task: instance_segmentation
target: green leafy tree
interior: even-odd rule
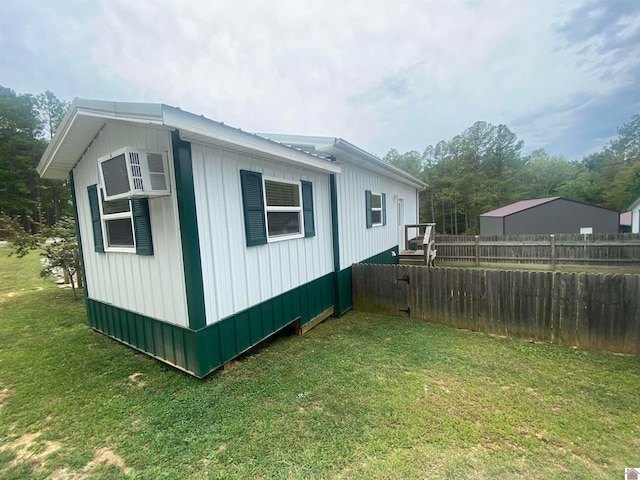
[[[423,167],[422,160],[423,162],[422,156],[419,152],[413,151],[407,152],[403,154],[399,154],[396,149],[391,149],[385,156],[383,160],[388,163],[398,167],[417,178],[421,178]]]
[[[17,95],[8,88],[0,87],[0,211],[10,215],[20,215],[23,219],[23,226],[30,230],[33,226],[27,217],[37,217],[34,187],[37,181],[35,166],[46,146],[45,142],[36,138],[41,131],[39,122],[36,117],[34,98],[30,95]]]
[[[559,190],[566,184],[575,178],[580,170],[580,165],[569,161],[565,157],[551,155],[543,149],[536,149],[525,159],[526,165],[526,178],[528,190],[525,195],[529,198],[541,198],[553,196],[559,196]]]
[[[52,226],[45,226],[39,229],[38,233],[32,234],[25,231],[18,217],[11,217],[5,214],[0,214],[0,234],[10,242],[10,255],[15,255],[20,259],[33,250],[42,250],[41,254],[43,267],[40,273],[41,277],[46,277],[63,272],[65,278],[68,278],[73,290],[73,297],[77,300],[76,284],[81,285],[80,272],[81,265],[76,234],[76,223],[71,217],[64,217]]]
[[[0,86],[0,211],[10,216],[20,216],[24,229],[34,232],[38,224],[51,225],[57,222],[62,216],[71,214],[69,187],[65,182],[40,179],[35,168],[45,149],[51,134],[59,123],[68,105],[56,98],[54,94],[48,91],[38,96],[23,94],[18,95],[11,89]]]
[[[47,90],[34,98],[37,116],[42,126],[41,133],[49,142],[61,122],[69,107],[70,103],[57,98],[53,92]]]

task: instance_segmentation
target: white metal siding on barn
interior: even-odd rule
[[[96,253],[94,247],[92,225],[87,192],[87,185],[99,184],[96,159],[124,146],[129,146],[150,151],[167,152],[172,166],[170,131],[164,129],[150,128],[124,123],[108,122],[84,154],[78,165],[73,169],[80,230],[85,266],[87,290],[90,298],[150,317],[187,327],[188,323],[184,273],[173,168],[169,168],[172,195],[148,199],[154,250],[154,256],[143,256],[132,253]]]
[[[223,149],[191,143],[199,240],[201,253],[206,317],[209,324],[231,315],[330,273],[333,265],[329,181],[328,175],[298,168],[294,168]],[[294,181],[304,180],[312,182],[316,233],[314,237],[286,240],[250,247],[246,245],[240,175],[240,170],[250,170],[260,172],[265,176]]]
[[[382,175],[345,162],[341,174],[336,175],[338,202],[339,236],[341,270],[349,267],[354,264],[399,245],[397,206],[397,198],[404,198],[404,224],[417,223],[416,190],[415,188],[395,180],[387,178]],[[366,228],[366,218],[365,195],[366,189],[376,193],[386,193],[386,215],[387,221],[385,226]],[[400,244],[400,250],[405,248]]]

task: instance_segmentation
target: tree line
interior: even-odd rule
[[[40,178],[35,168],[70,104],[57,98],[54,93],[48,90],[37,95],[25,94],[17,94],[9,88],[0,85],[0,213],[11,218],[17,218],[26,231],[33,233],[41,226],[53,226],[65,216],[73,215],[68,181],[46,180]]]
[[[483,213],[520,200],[558,196],[623,211],[640,195],[640,115],[635,114],[629,122],[618,129],[618,136],[599,151],[579,160],[569,160],[561,155],[552,155],[540,148],[525,156],[521,155],[525,144],[506,126],[479,121],[452,139],[427,146],[422,153],[415,151],[401,153],[392,148],[383,159],[427,182],[428,187],[420,196],[421,222],[436,222],[438,233],[461,234],[479,233],[479,216]],[[39,94],[17,94],[11,89],[0,85],[0,214],[19,220],[25,230],[32,233],[41,226],[53,226],[65,216],[73,216],[68,182],[40,179],[35,168],[69,106],[48,90]]]
[[[437,232],[447,234],[479,234],[479,215],[520,200],[558,196],[610,208],[624,212],[640,194],[640,115],[635,114],[629,122],[618,129],[618,136],[603,147],[601,151],[589,155],[580,160],[569,160],[561,155],[551,155],[543,149],[534,150],[530,155],[522,156],[524,144],[505,124],[496,126],[481,120],[450,140],[427,146],[422,153],[415,151],[400,153],[394,148],[385,155],[384,160],[403,169],[429,185],[420,197],[421,222],[435,222]]]

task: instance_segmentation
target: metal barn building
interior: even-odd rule
[[[480,215],[480,235],[550,234],[573,233],[618,233],[620,217],[617,211],[606,208],[557,197],[520,201]]]
[[[42,178],[71,179],[84,272],[88,323],[93,329],[201,378],[282,328],[293,324],[301,333],[333,314],[342,314],[351,307],[351,264],[359,262],[396,263],[404,223],[418,223],[418,193],[426,184],[339,138],[299,137],[297,142],[277,142],[162,104],[122,103],[75,99],[37,167]]]

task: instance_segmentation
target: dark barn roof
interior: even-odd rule
[[[481,214],[484,217],[505,217],[517,213],[548,203],[558,200],[562,200],[605,210],[616,211],[613,209],[599,206],[560,197],[547,197],[549,198],[533,199],[516,202],[512,204]]]
[[[561,197],[548,197],[550,198],[535,199],[520,201],[485,213],[480,216],[502,217],[510,215],[516,213],[559,199]]]

